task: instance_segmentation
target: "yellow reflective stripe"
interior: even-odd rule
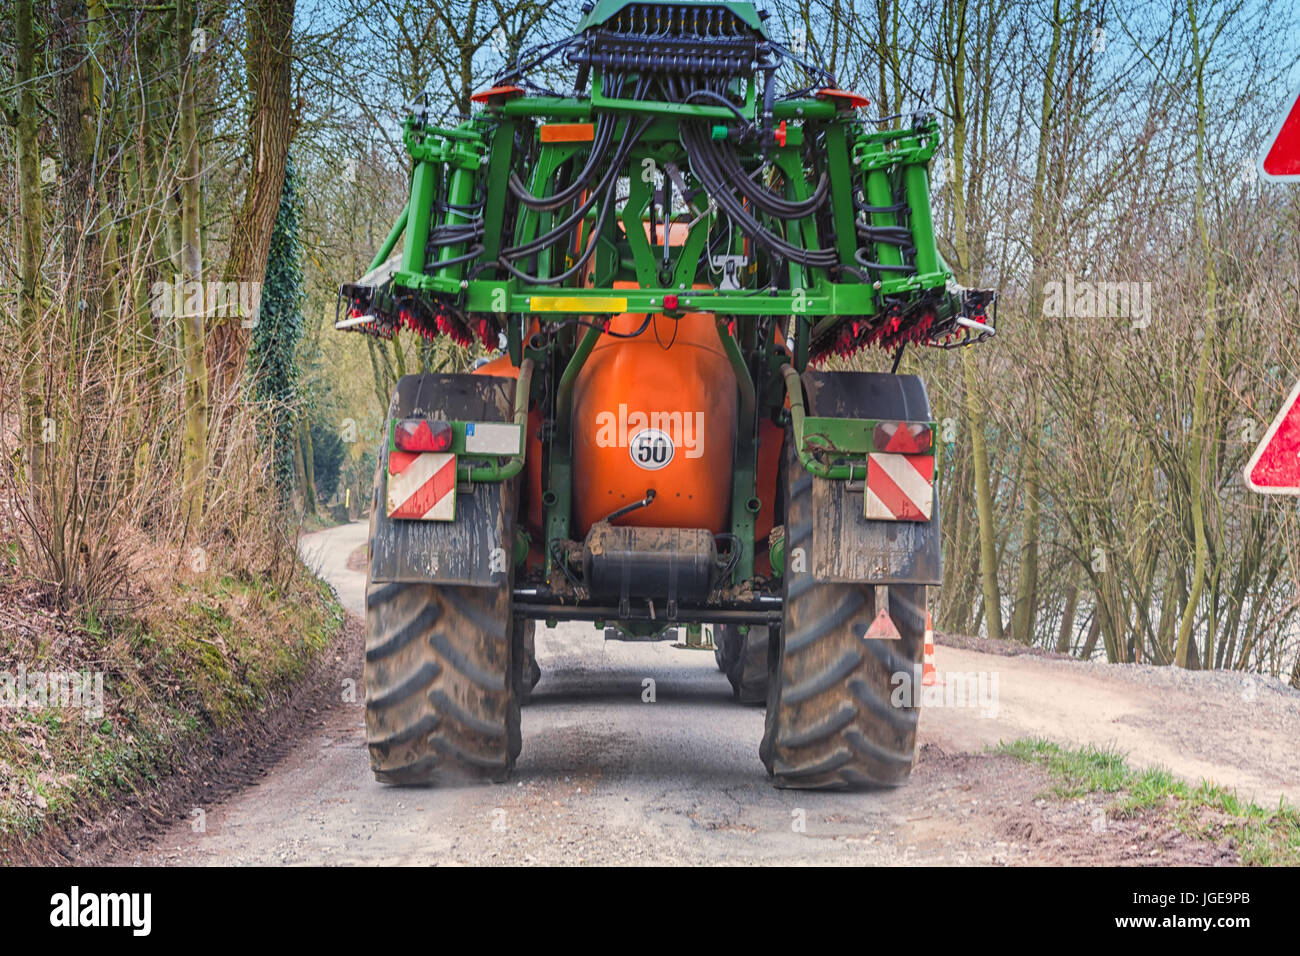
[[[627,297],[606,297],[592,296],[588,297],[551,295],[533,295],[530,300],[530,310],[536,312],[606,313],[622,313],[627,311]]]

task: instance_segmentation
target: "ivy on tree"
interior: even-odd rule
[[[298,178],[291,155],[288,160],[277,216],[273,230],[257,320],[253,328],[248,359],[252,398],[267,409],[267,439],[273,446],[274,478],[282,502],[288,502],[294,479],[294,449],[297,438],[297,405],[299,398],[300,371],[296,355],[304,324],[301,308],[303,300],[300,231],[300,203],[297,190]]]

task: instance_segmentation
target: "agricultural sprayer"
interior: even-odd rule
[[[873,346],[899,357],[905,346],[964,346],[993,334],[995,293],[957,287],[935,244],[927,170],[940,136],[930,114],[877,121],[821,67],[773,40],[754,4],[600,0],[565,40],[523,52],[475,101],[473,117],[451,129],[432,125],[427,108],[414,107],[403,128],[412,166],[408,203],[362,279],[342,287],[340,327],[389,339],[403,329],[500,353],[468,374],[408,374],[395,387],[375,485],[367,591],[366,720],[372,767],[380,781],[418,784],[456,776],[504,778],[521,750],[519,709],[540,677],[531,639],[536,622],[590,621],[611,639],[661,639],[682,625],[711,624],[719,661],[741,702],[767,705],[760,756],[778,786],[823,788],[901,783],[914,763],[916,699],[890,700],[901,681],[919,682],[927,590],[941,575],[934,425],[921,379],[887,372],[821,371],[827,360]],[[559,74],[569,78],[558,92],[541,81]]]

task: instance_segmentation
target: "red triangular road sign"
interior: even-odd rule
[[[1300,180],[1300,91],[1291,99],[1289,108],[1273,131],[1260,155],[1259,170],[1265,178],[1282,181]]]
[[[1300,495],[1300,382],[1298,382],[1245,468],[1245,480],[1248,487],[1259,493]]]

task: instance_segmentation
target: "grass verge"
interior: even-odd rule
[[[1232,839],[1245,865],[1300,865],[1300,810],[1284,801],[1271,810],[1238,798],[1234,791],[1208,781],[1189,784],[1160,767],[1143,770],[1130,769],[1121,751],[1090,746],[1079,749],[1064,748],[1044,739],[1028,738],[1002,744],[997,751],[1045,768],[1054,781],[1052,793],[1066,799],[1098,793],[1115,796],[1107,812],[1120,818],[1151,812],[1193,837],[1218,842]]]
[[[141,795],[216,732],[233,729],[286,694],[322,650],[339,634],[345,615],[327,586],[300,566],[284,589],[251,574],[198,574],[171,581],[136,612],[110,617],[58,615],[25,598],[19,587],[0,587],[0,621],[22,623],[4,631],[0,646],[0,863],[8,849],[50,828],[85,823],[100,809],[132,795]],[[88,675],[102,691],[76,701],[49,689],[54,674]]]

